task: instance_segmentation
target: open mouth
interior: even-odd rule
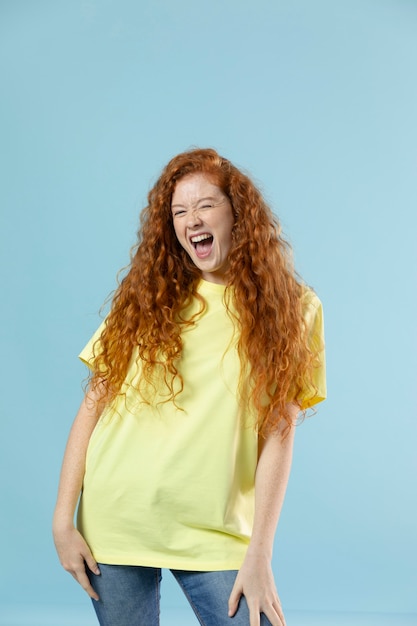
[[[190,238],[191,243],[195,250],[198,257],[201,258],[208,256],[211,251],[213,242],[213,236],[207,233],[203,233],[205,234],[198,235]]]

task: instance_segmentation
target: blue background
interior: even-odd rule
[[[415,341],[417,106],[417,3],[410,0],[293,0],[176,0],[33,2],[0,1],[0,173],[2,301],[0,330],[2,343],[1,460],[2,489],[0,599],[3,606],[24,603],[62,606],[85,603],[83,593],[59,566],[51,540],[50,523],[66,436],[82,395],[81,382],[86,373],[75,357],[99,322],[98,309],[116,284],[116,272],[127,263],[147,191],[168,159],[191,146],[212,146],[255,177],[279,217],[294,247],[296,267],[322,298],[326,315],[329,400],[298,430],[293,470],[277,536],[274,563],[279,592],[286,608],[300,610],[417,612]],[[164,602],[178,606],[184,600],[168,582]]]

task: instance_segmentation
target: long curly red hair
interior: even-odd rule
[[[287,432],[291,422],[285,406],[290,399],[296,402],[306,384],[312,387],[312,371],[316,355],[312,354],[308,346],[303,320],[302,297],[303,288],[293,268],[290,248],[282,236],[279,223],[252,181],[229,161],[212,149],[194,149],[177,155],[169,162],[148,195],[148,205],[141,214],[138,242],[132,252],[131,262],[113,297],[111,309],[98,344],[90,384],[94,388],[105,379],[109,403],[119,394],[131,360],[133,348],[137,348],[142,364],[142,378],[145,383],[152,383],[154,370],[162,366],[169,399],[176,403],[184,384],[178,366],[182,350],[182,328],[196,321],[182,319],[181,312],[194,296],[199,298],[204,310],[204,300],[196,293],[200,273],[176,238],[172,221],[171,200],[177,182],[186,175],[202,172],[230,198],[235,219],[227,272],[225,276],[226,292],[232,298],[234,314],[239,330],[238,350],[241,361],[249,366],[250,386],[250,400],[256,411],[258,434],[263,436],[278,429]]]

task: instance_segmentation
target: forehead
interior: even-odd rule
[[[176,185],[172,197],[172,204],[183,203],[194,203],[202,198],[213,197],[217,197],[222,194],[222,190],[216,184],[212,177],[208,175],[200,173],[196,173],[187,175],[180,179]]]

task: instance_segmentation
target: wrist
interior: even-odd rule
[[[61,511],[56,511],[53,517],[52,528],[54,533],[59,532],[63,532],[75,529],[73,514],[60,512]]]
[[[264,561],[270,563],[272,559],[272,550],[269,546],[265,546],[261,544],[254,543],[250,543],[248,547],[246,555],[246,559],[254,560],[255,559],[259,561]]]

